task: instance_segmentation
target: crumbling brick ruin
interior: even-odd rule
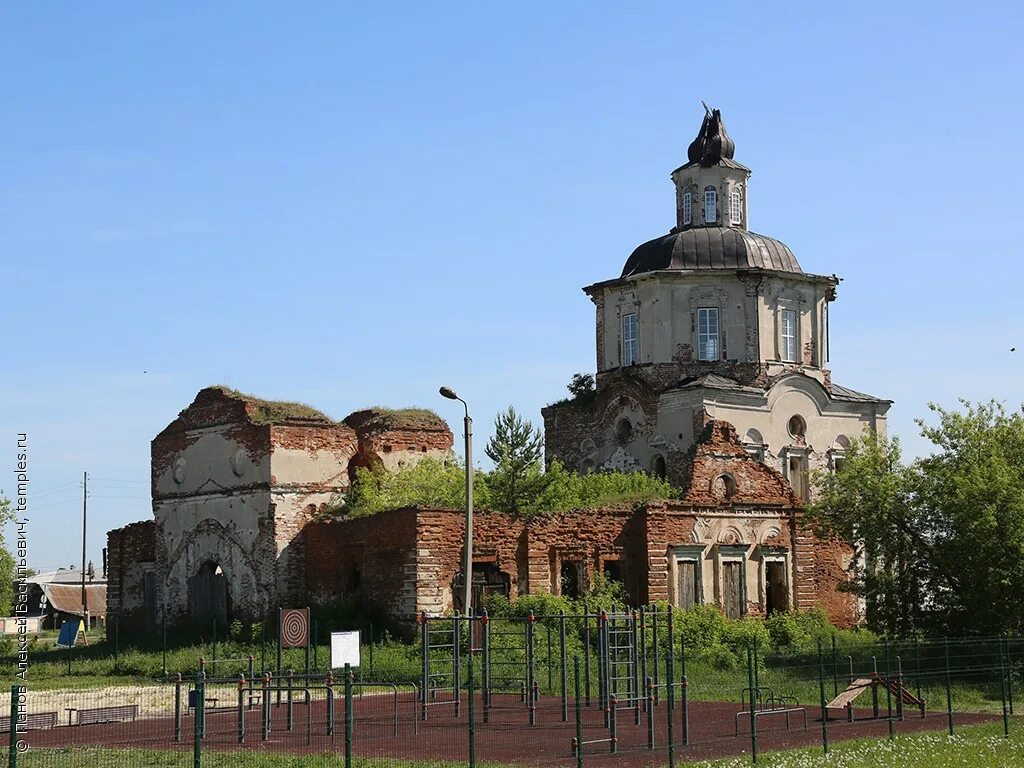
[[[231,618],[258,620],[279,604],[302,604],[306,599],[307,554],[304,530],[315,515],[340,502],[358,465],[396,468],[400,461],[418,460],[422,456],[449,457],[453,439],[444,421],[427,411],[363,410],[338,423],[308,406],[263,400],[218,386],[200,390],[193,403],[153,440],[151,477],[154,520],[112,531],[107,535],[111,561],[110,580],[115,586],[108,607],[127,626],[148,626],[165,615],[169,623],[186,618],[203,623],[215,618],[223,624]]]
[[[680,491],[679,499],[628,509],[583,510],[525,521],[485,511],[477,512],[472,574],[477,602],[488,592],[579,594],[601,574],[623,582],[634,605],[664,598],[683,608],[710,602],[734,617],[822,605],[836,624],[851,625],[859,619],[857,600],[840,590],[853,553],[842,543],[818,541],[803,521],[802,506],[810,497],[809,471],[838,469],[851,440],[868,427],[884,434],[889,402],[833,383],[829,362],[829,304],[835,300],[838,277],[805,273],[785,243],[747,230],[749,170],[733,159],[735,147],[716,111],[708,113],[683,165],[671,173],[676,192],[676,226],[633,250],[619,276],[584,288],[595,305],[596,389],[544,408],[546,458],[579,472],[639,469],[665,478]],[[424,456],[447,457],[453,444],[447,424],[430,411],[369,409],[336,422],[308,406],[265,401],[220,387],[206,388],[152,443],[153,520],[110,532],[110,616],[150,627],[159,612],[170,620],[259,619],[277,605],[330,604],[342,599],[361,599],[397,626],[409,629],[418,611],[456,611],[463,528],[461,511],[401,508],[358,520],[318,515],[338,502],[359,467],[391,469]]]

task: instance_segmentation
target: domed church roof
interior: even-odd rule
[[[792,251],[781,241],[746,230],[730,227],[709,226],[692,228],[672,233],[643,243],[632,252],[623,269],[621,277],[662,270],[732,269],[762,269],[802,273],[802,269]]]
[[[791,250],[781,241],[746,230],[747,216],[746,183],[750,170],[734,161],[735,143],[726,132],[720,111],[704,104],[705,114],[697,136],[688,147],[688,163],[671,174],[677,189],[677,226],[667,235],[645,242],[634,250],[624,266],[621,277],[662,270],[755,269],[802,273],[802,269]],[[694,194],[694,190],[703,190],[705,195]]]

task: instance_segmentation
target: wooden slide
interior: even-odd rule
[[[866,690],[872,687],[874,683],[871,679],[864,678],[860,679],[856,679],[842,692],[839,695],[826,705],[826,709],[845,709],[849,706]]]
[[[876,686],[889,690],[893,696],[902,699],[902,703],[912,705],[919,708],[924,717],[925,701],[916,696],[895,678],[878,677],[873,679],[863,678],[853,680],[846,689],[826,705],[826,709],[846,709],[852,706],[853,702],[865,691]]]

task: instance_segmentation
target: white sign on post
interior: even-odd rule
[[[331,669],[343,668],[348,663],[353,669],[360,666],[360,631],[348,631],[344,632],[331,632]]]

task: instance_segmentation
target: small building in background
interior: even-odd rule
[[[83,619],[82,591],[82,570],[73,567],[37,573],[25,579],[27,611],[24,615],[28,622],[28,632],[59,629],[63,621],[73,619]],[[97,576],[94,570],[87,569],[85,586],[86,602],[90,628],[105,624],[107,603],[106,580],[102,575]],[[17,634],[17,617],[0,619],[0,634]]]

